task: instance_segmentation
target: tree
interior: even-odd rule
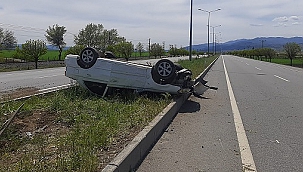
[[[140,41],[136,46],[136,48],[139,53],[140,57],[142,56],[142,52],[144,51],[144,46]]]
[[[12,56],[12,57],[17,59],[26,60],[26,58],[22,53],[20,48],[19,47],[18,45],[15,50],[15,52]]]
[[[17,42],[16,37],[15,39],[14,34],[13,32],[8,30],[4,30],[3,28],[0,28],[0,50],[3,49],[7,49],[14,48],[16,46]]]
[[[85,29],[80,30],[79,34],[76,36],[75,37],[74,43],[77,45],[81,45],[87,47],[92,47],[100,50],[101,48],[101,44],[103,32],[104,28],[102,24],[95,24],[89,23],[85,28]]]
[[[123,41],[127,41],[123,37],[119,37],[118,32],[116,29],[106,30],[102,24],[95,24],[91,23],[86,26],[85,29],[80,30],[79,35],[75,36],[74,43],[77,45],[81,45],[85,47],[92,47],[97,49],[101,51],[104,51],[116,44]]]
[[[300,51],[301,53],[301,49],[300,47],[297,43],[291,42],[293,43],[286,43],[283,47],[286,52],[286,53],[288,57],[291,61],[291,67],[293,63],[293,60]]]
[[[181,48],[178,50],[180,51],[180,55],[185,56],[185,55],[189,55],[189,51],[185,50],[187,49]],[[193,51],[192,54],[193,54],[197,53]]]
[[[161,57],[163,54],[164,56],[165,51],[164,53],[163,45],[162,47],[159,43],[155,43],[151,45],[150,52],[151,56],[155,56],[156,59],[158,55],[159,56]]]
[[[59,49],[59,60],[61,60],[61,56],[63,49],[63,47],[67,44],[64,41],[63,37],[67,30],[66,30],[64,26],[60,26],[57,24],[55,25],[52,26],[54,27],[49,27],[46,31],[47,34],[45,36],[48,42],[54,46],[58,47]]]
[[[26,59],[30,61],[33,60],[35,61],[35,67],[37,70],[37,64],[40,56],[41,56],[47,53],[47,49],[46,44],[44,41],[40,40],[29,40],[25,42],[27,43],[22,44],[22,49],[20,50],[22,54],[23,54]]]
[[[101,49],[104,50],[108,50],[108,47],[112,46],[120,42],[126,41],[125,38],[121,37],[119,37],[118,31],[115,29],[108,30],[104,29],[102,37],[103,43],[101,45]]]
[[[263,54],[265,57],[270,59],[270,63],[272,58],[273,57],[276,55],[276,51],[274,49],[270,48],[263,48],[263,53],[265,54]]]
[[[81,45],[76,45],[71,47],[66,51],[66,55],[70,54],[79,55],[81,52],[85,47]]]
[[[175,48],[174,45],[170,45],[170,48],[168,52],[170,55],[174,57],[178,55],[177,52],[178,54],[177,50],[176,46]]]
[[[132,42],[123,41],[118,43],[114,46],[115,52],[117,54],[119,54],[126,59],[127,62],[128,60],[131,56],[134,51],[134,50]]]

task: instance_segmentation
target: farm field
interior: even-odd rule
[[[41,56],[40,60],[45,60],[43,61],[52,60],[58,60],[58,58],[59,52],[56,50],[48,50],[48,51],[45,55]],[[6,62],[6,59],[11,59],[15,53],[17,51],[13,50],[1,50],[0,53],[0,63]],[[62,53],[62,57],[64,60],[64,57],[66,53],[65,49]]]

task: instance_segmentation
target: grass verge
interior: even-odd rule
[[[281,57],[277,58],[271,58],[273,59],[266,58],[268,59],[264,58],[260,59],[257,58],[253,58],[253,59],[265,61],[278,64],[286,65],[290,66],[291,64],[291,60],[289,58],[285,57]],[[298,58],[294,58],[292,64],[293,62],[293,66],[295,67],[299,67],[303,68],[303,58],[301,57],[302,58],[296,57]]]
[[[95,171],[103,167],[98,162],[108,163],[108,159],[103,156],[115,156],[115,152],[103,153],[111,149],[111,145],[117,145],[123,148],[125,143],[126,136],[140,130],[172,100],[166,97],[155,97],[137,96],[129,94],[127,97],[109,97],[105,99],[92,95],[82,88],[76,87],[70,89],[61,91],[44,96],[33,97],[28,100],[18,102],[14,102],[1,105],[1,114],[8,114],[17,107],[20,103],[24,102],[25,104],[21,112],[16,118],[13,123],[0,139],[1,171],[88,171]],[[1,121],[4,122],[9,115],[3,115]]]
[[[113,159],[127,144],[140,131],[160,112],[172,101],[172,97],[166,93],[161,96],[139,96],[132,94],[128,94],[121,96],[117,95],[112,97],[100,98],[79,87],[74,87],[69,89],[60,91],[46,95],[33,97],[27,100],[6,103],[0,105],[0,122],[3,123],[9,118],[11,113],[23,103],[26,103],[11,125],[0,137],[0,171],[99,171]],[[203,59],[194,59],[190,62],[185,60],[178,62],[183,66],[192,70],[194,77],[198,76],[206,66],[212,62],[215,57]]]
[[[272,59],[271,62],[274,63],[286,65],[290,65],[291,61],[290,63],[290,59],[285,59],[287,58],[283,59],[279,58],[280,59],[276,58],[274,59]],[[303,68],[303,58],[299,59],[300,58],[296,58],[294,59],[293,60],[293,66],[298,67],[299,67]]]

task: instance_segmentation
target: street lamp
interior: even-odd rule
[[[217,35],[220,35],[221,37],[221,32],[217,32],[219,33],[215,33],[215,42],[214,46],[215,44],[214,49],[215,55],[217,51],[217,48],[216,50],[218,41]]]
[[[198,10],[205,12],[209,13],[208,14],[208,57],[209,55],[209,36],[210,22],[210,16],[211,12],[213,12],[221,10],[220,8],[219,8],[215,10],[210,11],[204,10],[199,8]]]
[[[190,62],[192,58],[192,29],[193,31],[192,26],[192,17],[193,13],[192,15],[193,9],[192,11],[193,4],[193,0],[191,0],[190,7],[190,43],[189,58]]]
[[[219,25],[215,26],[209,26],[213,28],[213,53],[215,56],[215,29],[216,27],[220,27],[222,25]]]

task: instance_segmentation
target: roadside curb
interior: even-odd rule
[[[113,161],[110,162],[101,172],[117,172],[134,171],[138,165],[142,162],[148,153],[154,145],[162,135],[165,130],[174,118],[185,101],[189,98],[191,94],[186,94],[181,96],[173,102],[171,103],[151,121],[132,141],[115,157]],[[219,56],[194,80],[197,81],[202,79],[207,73],[220,56]]]
[[[50,93],[57,91],[58,91],[70,88],[76,85],[74,84],[76,83],[71,83],[69,84],[63,85],[50,88],[45,89],[41,89],[37,91],[37,93],[21,97],[15,98],[10,100],[2,101],[1,100],[0,105],[5,103],[10,102],[22,100],[32,98],[30,97],[42,95]]]

